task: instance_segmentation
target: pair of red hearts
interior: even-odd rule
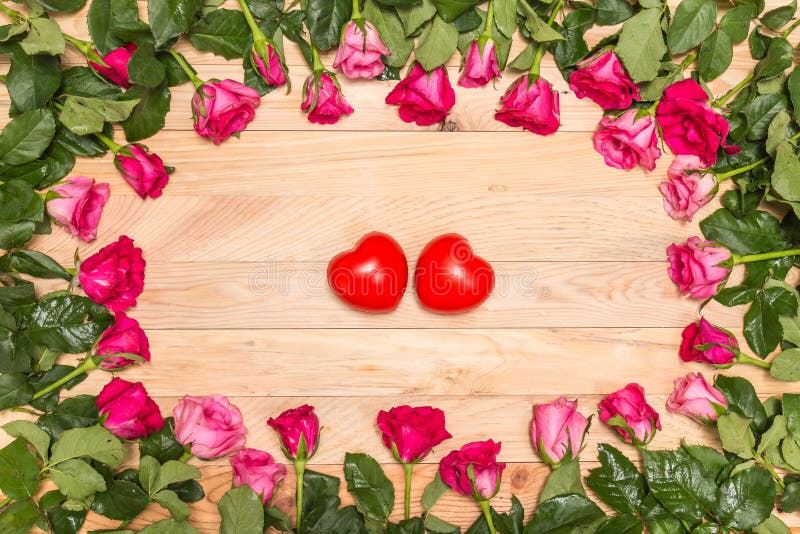
[[[408,280],[408,266],[406,256],[399,244],[389,235],[378,232],[372,232],[362,237],[353,249],[340,253],[330,261],[327,274],[329,284],[334,293],[346,303],[358,310],[375,313],[390,312],[397,307],[405,291]],[[418,260],[414,274],[417,294],[421,303],[425,308],[442,313],[460,313],[478,306],[488,298],[494,287],[494,271],[488,262],[475,255],[468,241],[458,234],[445,234],[435,238],[425,246]]]

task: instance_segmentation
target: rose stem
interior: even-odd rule
[[[363,20],[363,16],[360,7],[360,0],[352,0],[352,11],[351,20]]]
[[[712,101],[712,106],[716,107],[720,107],[724,106],[727,101],[734,95],[744,88],[754,77],[754,73],[751,72],[741,81],[735,86],[722,95],[718,98]]]
[[[493,0],[490,0],[488,4],[487,13],[484,30],[480,36],[487,39],[491,37],[493,29],[494,19],[494,4]]]
[[[88,357],[85,361],[71,372],[60,379],[34,394],[31,400],[36,400],[56,390],[74,378],[90,371],[98,366],[97,362],[94,357]]]
[[[298,534],[301,530],[303,507],[303,489],[304,477],[306,462],[305,460],[295,460],[294,465],[296,473],[296,516],[295,529]]]
[[[764,157],[751,164],[723,173],[717,174],[715,175],[718,183],[719,183],[735,176],[745,173],[767,162],[771,158]],[[800,133],[798,133],[789,138],[791,140],[795,140],[800,139]]]
[[[194,85],[197,90],[203,85],[203,81],[195,74],[192,68],[185,60],[181,55],[176,52],[171,48],[169,48],[168,51],[173,58],[179,65],[185,73],[190,79]]]
[[[536,51],[530,71],[530,75],[534,76],[538,78],[540,71],[540,67],[542,59],[547,48],[541,43],[536,44]],[[548,26],[552,26],[558,12],[560,11],[564,4],[563,0],[558,0],[552,10],[547,22]]]
[[[254,43],[261,42],[266,42],[266,37],[257,24],[245,0],[238,0],[239,5],[249,27],[254,39]]]
[[[495,528],[491,514],[491,509],[489,500],[480,500],[479,504],[485,518],[491,534],[496,534],[496,528]]]
[[[747,255],[739,255],[733,254],[732,257],[734,265],[761,261],[780,258],[800,255],[800,249],[790,249],[788,250],[778,251]]]
[[[100,132],[93,134],[101,141],[116,155],[122,147],[122,146],[113,141],[112,139]]]
[[[781,37],[783,38],[787,38],[792,32],[795,29],[800,25],[800,18],[798,18],[794,23],[787,28],[781,33]]]
[[[767,369],[771,368],[771,363],[755,358],[743,353],[739,352],[737,355],[736,360],[737,363],[753,365],[759,367]]]
[[[404,463],[405,477],[404,509],[404,517],[406,520],[410,518],[410,509],[411,487],[414,463]]]

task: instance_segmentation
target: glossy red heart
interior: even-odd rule
[[[475,308],[485,301],[493,290],[495,281],[494,272],[490,264],[476,255],[468,241],[459,234],[445,234],[435,238],[426,245],[419,258],[415,272],[415,281],[417,294],[422,305],[431,310],[442,313],[459,313]]]
[[[340,253],[329,262],[327,273],[328,282],[334,293],[346,303],[361,311],[376,313],[390,312],[397,307],[406,289],[408,280],[408,266],[406,257],[400,245],[389,235],[378,232],[371,232],[362,237],[353,249]]]

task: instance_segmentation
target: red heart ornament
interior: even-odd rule
[[[407,286],[408,278],[408,266],[406,257],[400,245],[389,235],[378,232],[371,232],[362,237],[353,249],[338,254],[329,263],[327,273],[328,283],[335,294],[347,304],[358,310],[373,313],[385,313],[394,310],[400,302]]]
[[[456,234],[445,234],[435,238],[426,245],[419,258],[415,272],[416,291],[423,306],[431,310],[442,313],[459,313],[475,308],[485,301],[493,290],[495,281],[494,272],[490,264],[475,254],[470,244],[463,236]]]

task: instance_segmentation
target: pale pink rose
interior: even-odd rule
[[[486,41],[481,51],[479,40],[474,40],[469,46],[464,58],[464,65],[457,85],[467,88],[472,88],[481,87],[485,85],[490,81],[501,76],[499,69],[495,44],[492,40]]]
[[[638,383],[632,383],[619,390],[605,397],[599,404],[599,416],[601,421],[609,425],[620,437],[624,442],[640,446],[645,445],[651,441],[655,435],[657,430],[662,430],[659,414],[646,402],[644,389]]]
[[[627,111],[615,119],[608,117],[603,117],[593,138],[595,151],[603,155],[606,165],[620,169],[632,169],[638,164],[649,170],[653,170],[655,166],[655,161],[661,156],[661,152],[657,145],[658,141],[656,124],[652,116],[646,115],[637,119],[637,110],[633,109]]]
[[[305,99],[301,105],[301,109],[308,113],[308,120],[313,123],[320,124],[334,124],[343,116],[351,115],[354,110],[345,99],[334,77],[323,71],[319,76],[312,74],[306,79],[304,86]]]
[[[59,196],[47,201],[47,211],[54,220],[74,237],[89,242],[96,238],[97,230],[103,211],[104,207],[110,196],[109,183],[96,183],[93,179],[82,176],[75,176],[67,179],[65,183],[52,188],[52,192]]]
[[[391,52],[382,40],[377,28],[370,22],[364,20],[363,28],[355,21],[351,20],[346,24],[342,34],[342,40],[332,67],[339,69],[349,78],[374,78],[378,76],[386,69],[382,60],[382,56],[390,56]]]
[[[281,481],[285,478],[287,471],[285,466],[275,462],[273,458],[269,453],[249,448],[243,448],[229,459],[233,470],[233,484],[235,488],[245,485],[249,486],[256,494],[260,496],[264,505],[270,501]]]
[[[205,397],[184,396],[175,407],[173,412],[176,438],[180,443],[190,446],[192,455],[202,459],[214,459],[238,451],[244,446],[247,431],[243,424],[242,415],[238,408],[230,403],[226,397],[218,395]]]
[[[688,172],[705,169],[705,165],[699,157],[692,155],[679,155],[673,161],[667,171],[668,180],[661,182],[659,188],[664,197],[664,209],[672,219],[691,221],[695,213],[713,198],[713,192],[717,186],[717,181],[713,174],[705,172]]]
[[[547,463],[551,465],[557,465],[563,462],[567,462],[576,457],[582,448],[584,437],[589,425],[587,418],[577,411],[578,400],[570,401],[564,397],[560,397],[551,403],[535,404],[533,408],[533,419],[531,425],[531,437],[534,448],[539,456]]]
[[[256,71],[265,82],[273,87],[277,87],[286,84],[287,80],[285,68],[275,47],[271,42],[263,43],[263,49],[260,54],[255,45],[251,48],[251,61]]]
[[[495,119],[513,127],[519,127],[540,135],[549,135],[558,130],[560,123],[560,117],[559,94],[548,81],[541,77],[536,77],[534,82],[529,75],[523,75],[512,84],[500,100],[501,108],[495,112]]]
[[[724,411],[727,407],[727,401],[724,395],[716,388],[708,384],[701,373],[690,373],[684,377],[676,378],[675,387],[666,404],[668,410],[677,414],[685,415],[698,422],[706,424],[716,421],[719,415],[715,406]]]
[[[192,99],[192,106],[195,131],[201,136],[211,139],[215,144],[219,144],[226,139],[243,131],[255,116],[255,108],[260,105],[260,98],[257,91],[237,81],[227,79],[220,81],[209,81],[200,86],[196,91]]]
[[[720,283],[727,279],[731,269],[718,264],[731,259],[731,253],[727,248],[719,246],[712,242],[703,240],[698,237],[689,237],[686,244],[680,245],[674,243],[668,247],[667,251],[669,264],[668,273],[673,282],[677,285],[682,293],[697,299],[704,299],[716,295]]]

